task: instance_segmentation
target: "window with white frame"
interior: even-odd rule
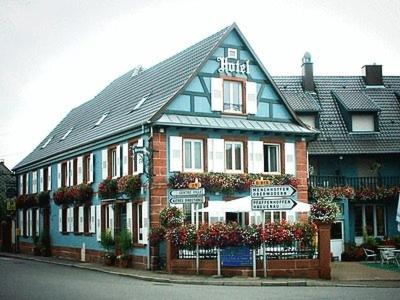
[[[280,159],[280,145],[278,144],[264,144],[264,172],[267,173],[279,173],[281,172]]]
[[[224,80],[223,85],[223,109],[225,112],[242,113],[243,111],[242,87],[242,82],[238,81],[236,81]]]
[[[373,114],[356,114],[352,115],[352,131],[355,132],[374,132],[375,130],[375,119]]]
[[[243,172],[243,143],[241,142],[234,142],[226,141],[225,144],[225,168],[226,172],[238,173]]]
[[[266,211],[265,214],[265,222],[268,223],[272,222],[277,223],[283,220],[285,220],[287,219],[287,215],[286,211]]]
[[[355,234],[356,236],[360,237],[364,235],[364,232],[370,236],[380,237],[386,235],[385,220],[385,211],[383,205],[374,205],[360,205],[354,206]]]
[[[184,171],[195,172],[202,172],[203,170],[203,141],[201,140],[190,139],[186,139],[184,140],[183,141],[183,145],[184,167]]]
[[[113,178],[118,176],[117,171],[117,152],[116,148],[113,148],[111,151],[111,177]]]
[[[237,49],[233,48],[228,48],[227,55],[228,53],[228,58],[238,59],[237,58]]]

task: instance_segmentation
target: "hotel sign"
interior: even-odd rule
[[[250,64],[249,60],[245,61],[244,63],[240,63],[239,59],[235,62],[232,62],[228,61],[228,57],[217,57],[217,60],[220,64],[220,68],[219,66],[218,72],[221,73],[225,72],[226,74],[231,73],[240,73],[244,75],[246,74],[250,74]]]

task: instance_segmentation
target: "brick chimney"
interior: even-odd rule
[[[382,65],[376,65],[375,63],[372,65],[366,65],[362,67],[362,74],[364,78],[366,86],[383,86],[382,69]]]
[[[302,62],[302,82],[303,90],[306,91],[311,92],[315,92],[314,82],[313,71],[313,64],[311,58],[311,54],[308,52],[306,52],[303,57]]]

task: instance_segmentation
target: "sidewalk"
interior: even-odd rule
[[[180,284],[203,285],[245,286],[324,286],[343,287],[347,286],[354,287],[400,287],[400,273],[377,269],[366,266],[357,262],[338,262],[332,263],[332,280],[291,279],[283,278],[271,278],[271,279],[244,277],[222,277],[183,275],[168,274],[161,271],[152,271],[138,270],[130,268],[124,269],[125,268],[110,267],[99,264],[78,262],[49,257],[44,257],[0,252],[0,257],[15,258],[60,265],[123,276],[129,277],[140,280],[150,281],[164,283]]]

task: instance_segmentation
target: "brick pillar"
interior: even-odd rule
[[[151,197],[151,201],[150,205],[151,213],[150,223],[151,227],[159,226],[159,214],[161,210],[167,206],[167,181],[167,157],[166,152],[167,150],[165,133],[153,133],[152,148],[154,150],[153,157],[153,173],[152,186],[150,187]]]
[[[308,192],[307,171],[308,173],[307,166],[307,153],[306,142],[302,141],[297,141],[296,144],[296,176],[298,180],[298,188],[297,186],[298,200],[308,203]]]
[[[330,237],[331,228],[331,224],[322,223],[318,222],[317,224],[318,228],[318,250],[319,254],[320,274],[320,278],[325,279],[331,279],[331,256],[330,243],[331,235]]]
[[[167,171],[167,154],[166,156],[167,149],[165,133],[160,133],[158,132],[153,134],[152,144],[151,146],[153,150],[152,172],[153,174],[152,183],[150,187],[150,228],[158,227],[160,225],[159,216],[160,211],[167,206],[167,190],[168,186]],[[150,269],[155,270],[159,268],[159,250],[152,246],[151,253]]]

